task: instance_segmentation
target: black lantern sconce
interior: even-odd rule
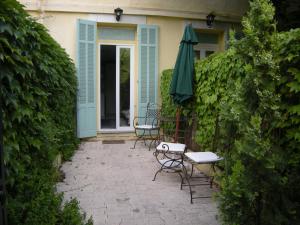
[[[123,10],[122,9],[118,7],[118,8],[115,9],[114,12],[116,16],[116,20],[119,21],[120,21],[121,15],[123,14]]]
[[[206,22],[208,27],[211,28],[215,18],[215,15],[213,13],[209,13],[211,14],[208,14],[206,18],[207,18]]]

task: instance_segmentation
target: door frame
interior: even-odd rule
[[[198,44],[194,46],[194,50],[199,51],[200,53],[199,57],[200,59],[204,59],[205,57],[205,52],[208,51],[220,52],[220,48],[219,44],[204,44],[200,43],[202,44]]]
[[[134,58],[135,54],[134,55],[135,49],[135,44],[110,43],[99,43],[98,46],[98,55],[99,53],[98,62],[98,77],[99,75],[98,84],[98,97],[99,107],[97,107],[98,114],[99,120],[98,118],[99,131],[103,133],[108,132],[106,133],[126,132],[130,132],[134,131],[133,123],[134,115],[134,77],[135,79],[134,72],[134,68],[135,62]],[[114,129],[102,129],[101,126],[101,46],[103,45],[111,45],[116,46],[116,128]],[[119,111],[120,107],[119,108],[120,96],[120,87],[119,89],[120,83],[120,53],[119,49],[121,48],[129,48],[130,50],[130,126],[126,127],[120,127],[120,115]]]

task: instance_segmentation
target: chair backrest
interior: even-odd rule
[[[150,125],[157,125],[159,120],[160,113],[160,109],[157,104],[151,103],[149,102],[147,105],[146,113],[145,118],[145,124]]]

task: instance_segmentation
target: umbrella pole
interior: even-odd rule
[[[178,141],[179,126],[180,114],[180,107],[177,107],[176,114],[176,123],[175,138],[175,143],[179,142]]]

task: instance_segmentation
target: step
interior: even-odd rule
[[[135,140],[136,138],[136,136],[134,132],[124,132],[120,133],[97,133],[97,140],[102,140],[100,141],[105,140]]]

